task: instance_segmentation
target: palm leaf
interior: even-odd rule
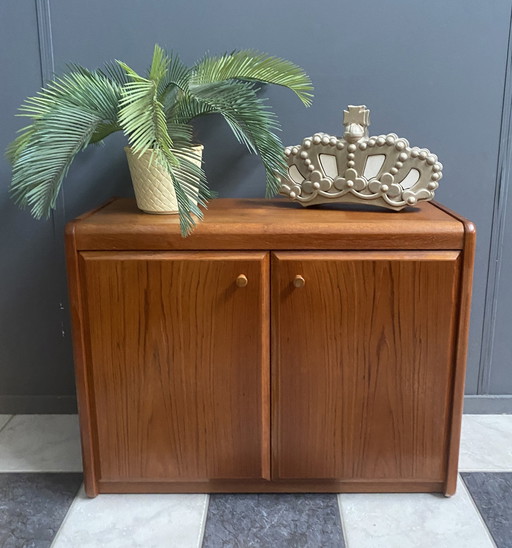
[[[164,76],[159,83],[157,92],[158,98],[162,105],[168,119],[172,118],[170,114],[182,95],[188,92],[189,83],[191,71],[180,59],[178,55],[171,53],[168,56],[168,67]]]
[[[179,161],[179,166],[169,166],[169,170],[173,179],[178,202],[178,206],[180,217],[180,228],[183,236],[189,235],[195,224],[194,215],[200,219],[204,217],[199,205],[206,207],[208,201],[213,197],[213,193],[209,190],[205,174],[201,166],[197,166],[197,151],[192,142],[192,127],[187,124],[179,124],[171,121],[168,125],[169,132],[173,135],[173,152]]]
[[[60,107],[53,109],[51,117],[41,119],[37,122],[29,142],[17,152],[13,168],[13,176],[10,191],[16,203],[22,207],[31,207],[31,212],[35,218],[49,217],[51,209],[55,208],[56,201],[63,179],[66,175],[75,156],[89,144],[96,128],[101,121],[100,117],[70,105],[65,105]]]
[[[18,131],[19,135],[9,144],[6,150],[6,157],[11,164],[14,164],[23,150],[30,142],[35,130],[34,131],[34,126],[30,125],[25,127]]]
[[[98,69],[97,72],[103,75],[108,79],[122,87],[130,80],[125,70],[120,66],[118,62],[112,61],[106,63],[103,69]]]
[[[170,60],[159,46],[155,46],[152,63],[149,72],[149,78],[145,78],[139,75],[126,64],[118,61],[119,64],[125,71],[131,80],[123,87],[120,103],[119,122],[128,139],[133,151],[141,157],[148,150],[152,151],[151,161],[155,160],[165,168],[169,166],[177,166],[179,163],[172,151],[173,143],[167,129],[167,120],[164,108],[158,97],[158,91],[160,84],[166,73]]]
[[[313,86],[308,76],[300,67],[289,61],[250,50],[244,50],[216,57],[206,56],[193,67],[190,84],[191,90],[197,85],[213,83],[234,79],[247,80],[270,84],[274,84],[287,87],[296,93],[303,103],[308,107],[311,103]]]
[[[48,217],[55,204],[62,182],[76,154],[90,144],[119,129],[116,106],[121,95],[121,88],[100,73],[75,66],[71,72],[51,82],[34,97],[27,99],[20,109],[20,115],[31,119],[31,124],[22,130],[19,135],[7,150],[7,156],[13,166],[13,174],[10,191],[15,201],[22,207],[30,207],[35,218]]]
[[[173,120],[177,123],[182,124],[187,124],[195,117],[208,114],[217,113],[217,109],[212,105],[200,100],[189,93],[185,94],[182,94],[179,100],[177,100],[173,108],[168,115],[168,119]]]
[[[172,135],[173,141],[174,146],[192,146],[193,133],[193,129],[191,125],[187,123],[180,123],[173,121],[167,121],[167,129],[169,134]]]
[[[178,206],[181,233],[184,237],[191,233],[195,225],[194,215],[201,220],[204,216],[199,206],[206,206],[207,200],[211,199],[212,193],[208,190],[207,185],[206,177],[202,167],[196,164],[197,154],[192,145],[186,143],[176,142],[173,149],[174,154],[179,160],[179,165],[166,165],[167,169],[173,180]]]
[[[280,184],[279,177],[286,173],[286,165],[282,143],[275,133],[280,128],[276,117],[269,107],[265,105],[263,100],[257,97],[256,93],[251,83],[231,81],[195,87],[195,101],[206,108],[220,113],[224,118],[238,140],[246,145],[251,152],[259,154],[266,170],[266,196],[272,196],[278,192]]]
[[[149,69],[148,74],[148,79],[157,82],[161,82],[165,76],[167,72],[170,62],[170,58],[163,49],[157,43],[154,48],[152,62]]]
[[[74,105],[78,108],[92,112],[97,113],[108,122],[113,123],[117,122],[117,104],[121,96],[121,86],[110,80],[98,71],[90,71],[82,67],[75,65],[72,71],[62,77],[51,82],[39,94],[32,98],[28,98],[20,110],[26,116],[36,119],[38,115],[48,115],[48,108],[64,103]]]
[[[176,87],[183,91],[187,91],[188,89],[191,72],[191,69],[183,63],[177,54],[170,52],[167,56],[168,63],[166,72],[160,80],[160,84],[159,95],[162,95],[170,87]]]
[[[173,108],[169,113],[168,118],[177,122],[178,123],[187,124],[194,118],[202,115],[218,113],[217,112],[216,108],[190,94],[182,94],[179,100],[177,100]]]

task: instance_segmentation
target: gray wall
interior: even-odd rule
[[[372,133],[395,132],[437,153],[446,168],[437,199],[477,223],[478,241],[467,381],[468,411],[512,411],[512,346],[510,332],[512,316],[512,292],[508,282],[512,269],[512,251],[504,236],[511,227],[512,196],[507,195],[509,158],[511,83],[507,77],[511,0],[350,1],[261,0],[249,3],[239,0],[166,0],[5,0],[0,3],[0,50],[3,101],[0,148],[4,149],[24,120],[13,116],[22,100],[35,92],[53,71],[61,72],[69,61],[95,68],[107,60],[122,59],[141,71],[147,66],[155,42],[176,51],[190,64],[207,51],[218,53],[238,48],[253,48],[296,61],[311,75],[316,88],[314,105],[307,110],[285,89],[264,90],[282,121],[284,143],[293,143],[317,130],[340,134],[342,110],[347,104],[367,104],[372,110]],[[132,195],[121,136],[115,136],[102,147],[93,147],[81,154],[68,175],[57,211],[50,222],[37,222],[14,206],[7,195],[10,173],[6,160],[0,159],[0,207],[3,213],[0,314],[0,412],[64,412],[74,409],[74,389],[63,256],[63,229],[66,221],[113,196]],[[265,175],[258,159],[247,154],[217,117],[197,123],[198,138],[205,144],[205,168],[211,185],[222,196],[263,197]]]

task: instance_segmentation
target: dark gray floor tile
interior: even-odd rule
[[[1,473],[0,478],[0,547],[5,548],[45,548],[50,546],[82,481],[82,473]]]
[[[344,547],[340,518],[336,495],[326,494],[230,494],[226,495],[211,495],[206,523],[203,548],[315,548],[325,548]]]
[[[489,473],[462,473],[461,475],[471,494],[498,548],[512,548],[512,473]]]

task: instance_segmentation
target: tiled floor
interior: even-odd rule
[[[14,416],[0,415],[0,548],[90,548],[94,547],[213,548],[221,547],[306,548],[346,547],[351,548],[460,548],[512,548],[512,415],[464,416],[460,463],[461,477],[456,495],[450,498],[426,494],[258,495],[104,495],[88,500],[81,488],[81,467],[77,416],[23,415]]]

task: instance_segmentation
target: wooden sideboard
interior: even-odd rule
[[[471,223],[436,203],[425,203],[401,213],[337,207],[304,209],[285,200],[219,199],[211,202],[203,220],[189,238],[180,237],[177,217],[141,214],[131,199],[116,199],[68,224],[66,239],[86,494],[134,492],[442,492],[448,495],[455,493],[476,230]]]

